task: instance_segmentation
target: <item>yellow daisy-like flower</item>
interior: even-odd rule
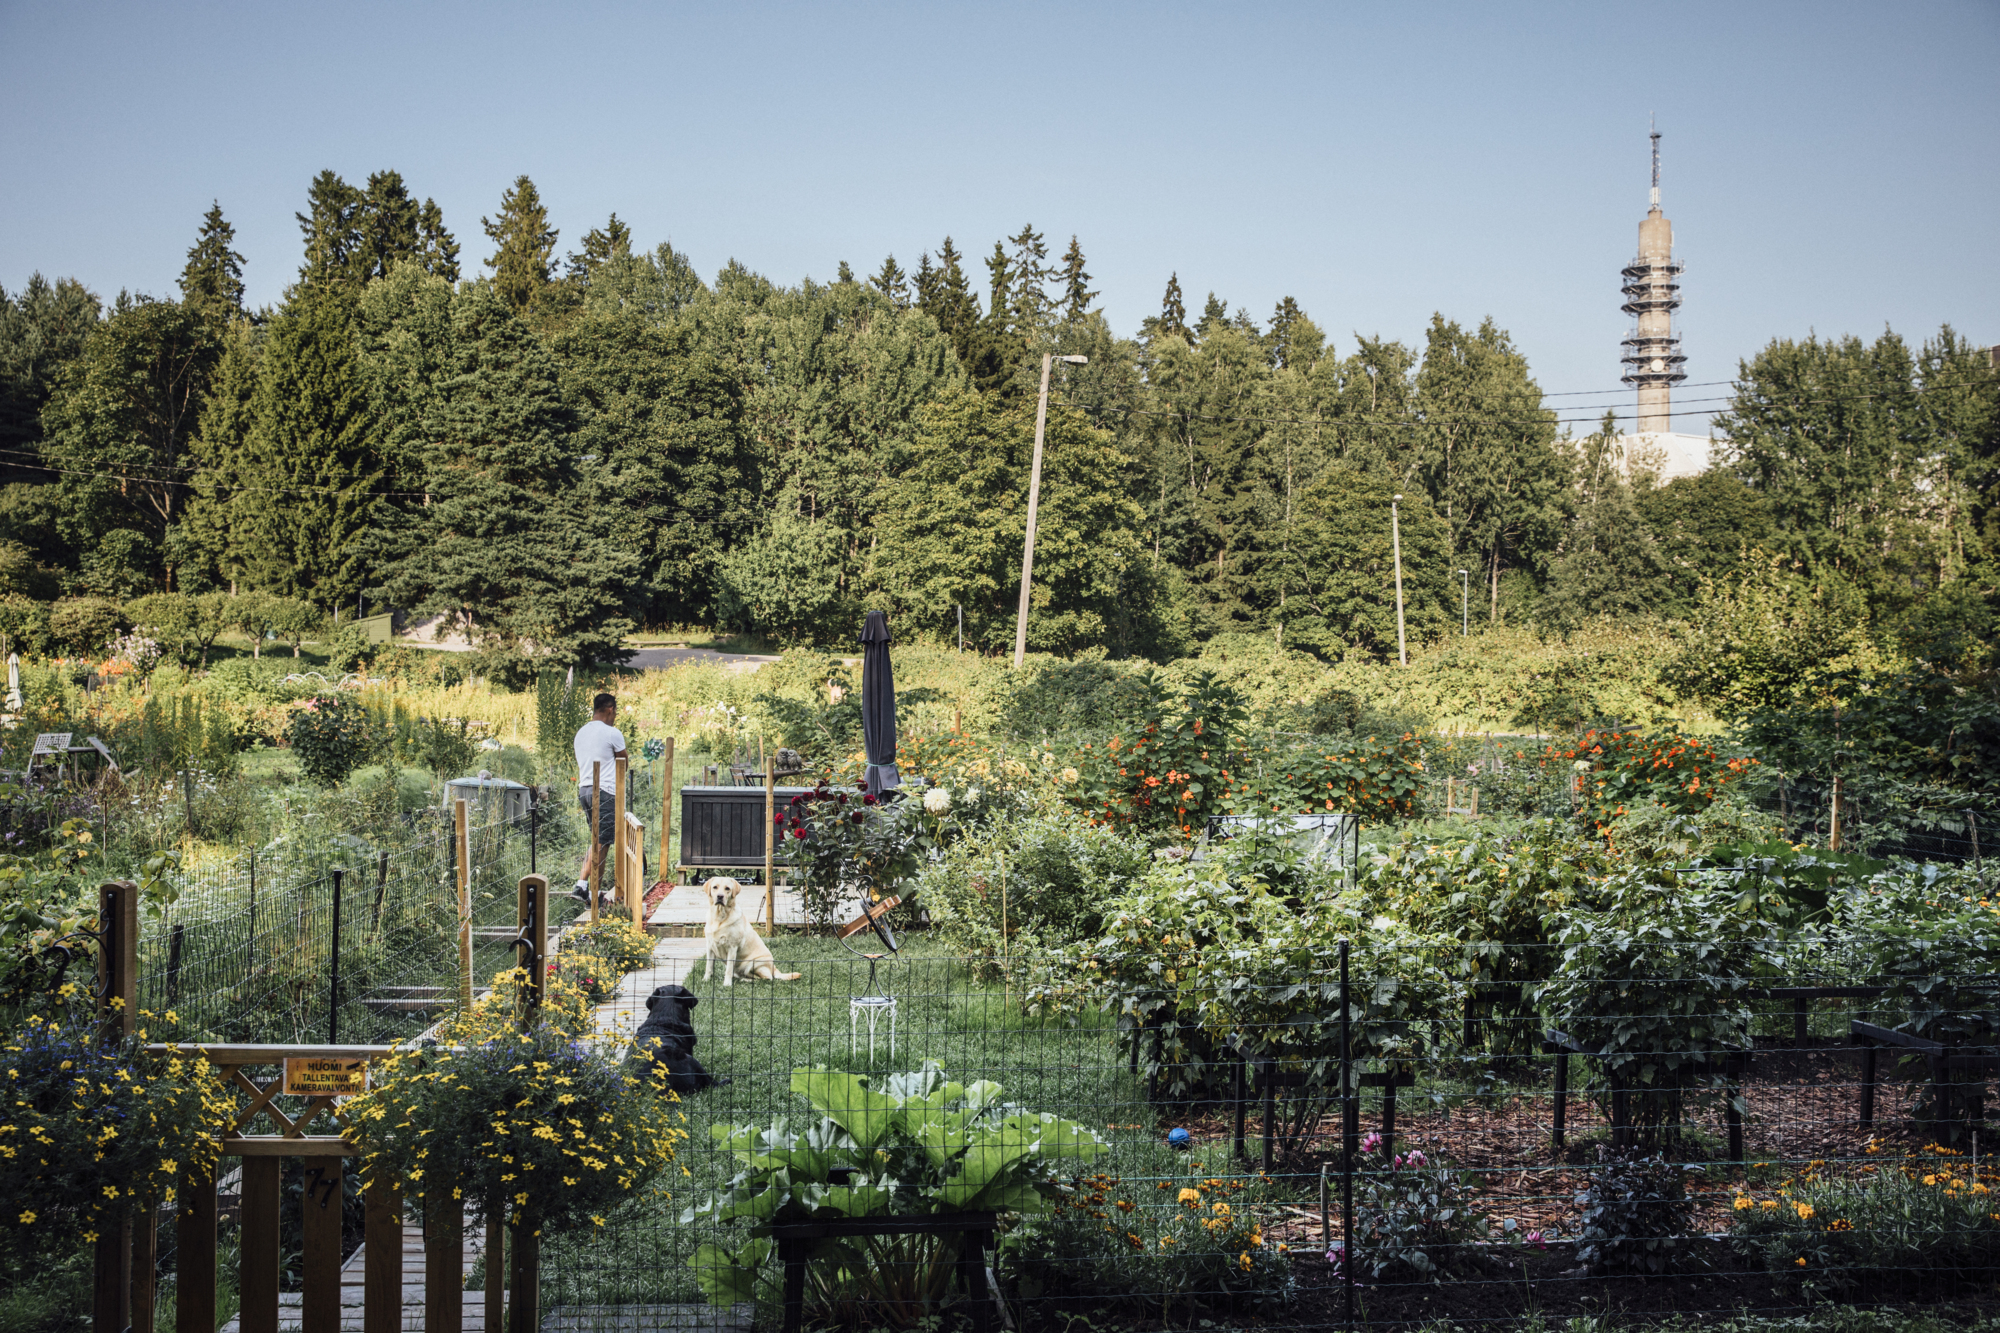
[[[1807,1261],[1804,1257],[1800,1257],[1795,1260],[1795,1265],[1799,1267],[1803,1267],[1807,1266]]]
[[[21,1212],[19,1216],[19,1224],[24,1225],[31,1225],[37,1220],[37,1214],[31,1210]]]
[[[1199,1193],[1193,1188],[1182,1188],[1177,1194],[1177,1201],[1186,1206],[1195,1206],[1199,1201]]]
[[[1810,1220],[1814,1215],[1815,1210],[1812,1205],[1804,1203],[1794,1203],[1794,1209],[1800,1220]]]

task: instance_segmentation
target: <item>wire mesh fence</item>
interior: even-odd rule
[[[544,1247],[543,1307],[577,1327],[622,1327],[715,1297],[771,1328],[784,1322],[782,1266],[752,1242],[768,1223],[879,1212],[948,1212],[954,1193],[925,1146],[962,1145],[1009,1115],[1051,1113],[1090,1133],[1053,1154],[1052,1207],[1020,1202],[964,1292],[961,1237],[929,1234],[816,1241],[803,1295],[809,1316],[861,1328],[902,1326],[940,1310],[970,1318],[981,1301],[1020,1328],[1063,1328],[1079,1317],[1148,1326],[1240,1319],[1268,1327],[1390,1327],[1447,1319],[1470,1328],[1567,1315],[1689,1316],[1795,1311],[1825,1299],[1871,1305],[1975,1298],[2000,1276],[2000,1204],[1989,1202],[1982,1106],[1997,1063],[1990,1032],[1928,1039],[1913,978],[1871,978],[1868,985],[1730,987],[1703,1003],[1645,1006],[1645,999],[1689,987],[1686,974],[1618,978],[1560,1004],[1536,987],[1451,985],[1402,1010],[1384,996],[1413,982],[1353,966],[1345,1007],[1337,962],[1253,995],[1180,993],[1169,1007],[1051,1013],[1030,958],[975,968],[916,941],[874,968],[822,939],[790,936],[774,944],[793,981],[724,983],[704,976],[698,941],[631,978],[600,1016],[615,1051],[643,1020],[656,987],[685,986],[699,1063],[728,1082],[683,1091],[686,1138],[670,1198],[636,1200],[601,1232]],[[903,1098],[902,1129],[870,1141],[857,1130],[889,1099]],[[799,1070],[868,1076],[815,1097]],[[938,1082],[999,1085],[955,1103]],[[1218,1023],[1221,1013],[1263,1013],[1261,1022]]]

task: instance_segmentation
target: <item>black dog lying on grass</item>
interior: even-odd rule
[[[728,1085],[731,1079],[708,1072],[692,1053],[698,1040],[690,1019],[691,1011],[700,1000],[690,991],[679,984],[658,987],[647,1000],[648,1017],[638,1029],[631,1046],[630,1057],[633,1061],[650,1060],[666,1070],[669,1084],[678,1094],[692,1092],[704,1087]]]

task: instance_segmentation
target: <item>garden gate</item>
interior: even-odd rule
[[[303,1232],[301,1333],[338,1333],[342,1326],[342,1220],[346,1175],[359,1149],[341,1133],[311,1133],[325,1118],[346,1129],[339,1099],[364,1088],[367,1062],[394,1049],[385,1045],[196,1044],[226,1086],[248,1096],[220,1138],[221,1156],[240,1158],[240,1329],[245,1333],[276,1333],[279,1327],[280,1214],[283,1158],[301,1159]],[[154,1333],[159,1212],[149,1206],[102,1230],[95,1251],[92,1327],[105,1333]],[[174,1305],[176,1333],[212,1333],[216,1326],[218,1172],[181,1167],[174,1215],[178,1260]],[[376,1180],[365,1186],[362,1326],[366,1333],[395,1333],[403,1327],[404,1288],[402,1196],[396,1181]],[[136,1032],[138,889],[126,881],[100,887],[97,994],[104,1041],[115,1042]],[[460,1333],[464,1323],[464,1221],[453,1180],[427,1181],[424,1236],[423,1327],[434,1333]],[[539,1326],[539,1243],[516,1232],[505,1260],[486,1265],[484,1328],[529,1333]],[[535,1021],[548,926],[546,877],[531,874],[518,883],[518,949],[530,980],[521,1019],[524,1025]],[[486,1236],[500,1238],[510,1233],[501,1210],[486,1220]],[[304,1105],[289,1115],[276,1103],[279,1097],[301,1098]],[[154,1043],[147,1052],[161,1056],[189,1049]],[[249,1132],[263,1118],[276,1132]],[[260,1082],[250,1070],[276,1071]]]

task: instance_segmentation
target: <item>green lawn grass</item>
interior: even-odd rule
[[[713,1147],[711,1127],[803,1120],[812,1114],[804,1099],[789,1090],[793,1069],[817,1065],[880,1075],[937,1062],[953,1080],[993,1079],[1004,1087],[1007,1100],[1079,1120],[1112,1140],[1114,1152],[1090,1167],[1110,1171],[1147,1191],[1184,1165],[1168,1148],[1141,1086],[1119,1057],[1108,1018],[1080,1027],[1040,1022],[1021,1013],[1019,993],[976,980],[964,966],[925,938],[912,938],[897,959],[880,965],[877,990],[898,999],[896,1050],[890,1055],[887,1018],[878,1026],[875,1059],[869,1059],[865,1018],[851,1040],[848,998],[868,993],[868,965],[826,938],[786,936],[772,942],[782,966],[805,973],[797,982],[724,984],[701,979],[699,964],[686,984],[700,997],[692,1018],[700,1039],[696,1054],[710,1070],[732,1077],[731,1085],[689,1094],[678,1107],[688,1136],[669,1182],[670,1199],[639,1199],[611,1219],[604,1234],[555,1239],[543,1248],[544,1308],[565,1304],[627,1304],[700,1300],[688,1261],[698,1243],[734,1230],[677,1221],[681,1210],[704,1200],[736,1173],[735,1159]]]

